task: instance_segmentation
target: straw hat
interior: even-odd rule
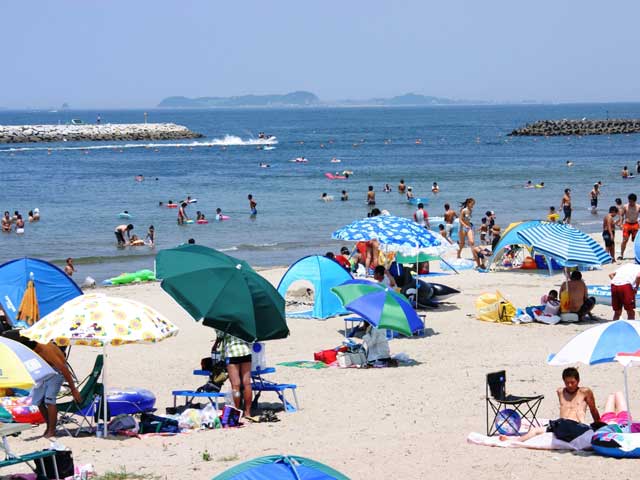
[[[492,227],[492,231],[495,233],[500,233],[501,229],[501,227],[497,225],[495,225]]]

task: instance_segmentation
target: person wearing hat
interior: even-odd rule
[[[571,190],[567,187],[564,191],[563,199],[562,197],[560,208],[563,212],[564,216],[562,223],[571,224],[572,205],[571,204]]]
[[[406,197],[408,201],[409,201],[414,198],[414,196],[413,191],[411,186],[408,186],[407,189]]]
[[[33,213],[33,221],[39,221],[40,219],[40,213],[39,208],[34,208]]]

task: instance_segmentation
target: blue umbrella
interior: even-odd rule
[[[552,223],[545,223],[518,231],[517,235],[536,251],[548,257],[554,258],[565,266],[590,265],[600,265],[612,262],[610,255],[594,240],[583,232],[568,225]]]
[[[382,250],[397,251],[410,255],[414,255],[431,247],[441,247],[441,237],[407,218],[384,215],[357,220],[333,232],[332,238],[339,240],[356,241],[367,241],[375,239],[380,243]],[[438,254],[436,249],[433,254]]]
[[[375,327],[397,331],[405,335],[410,336],[418,330],[425,327],[412,306],[406,298],[381,284],[367,280],[353,279],[331,289],[340,299],[345,308],[357,314]]]

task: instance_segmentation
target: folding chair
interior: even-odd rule
[[[74,436],[78,436],[82,429],[82,426],[86,423],[89,428],[93,428],[93,419],[95,415],[99,419],[102,406],[102,401],[97,402],[97,413],[96,410],[96,398],[101,399],[104,392],[103,385],[98,380],[102,372],[104,360],[103,355],[97,355],[93,369],[79,391],[83,401],[79,404],[73,400],[57,404],[59,414],[58,419],[57,426],[64,430],[69,436],[72,433],[67,429],[66,424],[70,423],[74,424],[78,427]]]
[[[536,416],[544,395],[530,396],[518,396],[506,394],[506,373],[504,370],[487,374],[486,381],[486,420],[487,436],[494,436],[503,426],[508,425],[509,417],[498,419],[499,413],[505,408],[511,409],[518,413],[522,420],[528,421],[530,430],[533,425],[540,426]],[[490,406],[493,413],[493,418],[490,422]]]
[[[262,392],[275,392],[282,404],[284,412],[289,413],[295,412],[299,410],[299,404],[296,392],[297,386],[296,384],[281,384],[264,379],[262,375],[275,372],[275,368],[269,368],[262,370],[256,370],[251,373],[251,386],[255,395],[251,405],[256,408]],[[293,398],[293,403],[292,403],[284,397],[287,390],[291,390]]]

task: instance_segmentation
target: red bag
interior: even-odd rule
[[[326,364],[330,364],[336,361],[337,357],[337,351],[333,349],[328,350],[324,350],[314,353],[314,360],[322,362]]]

